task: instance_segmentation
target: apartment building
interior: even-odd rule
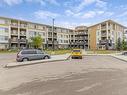
[[[75,28],[75,47],[81,48],[84,49],[88,49],[89,47],[89,45],[88,38],[89,40],[88,35],[88,27],[84,26],[79,26]]]
[[[125,34],[127,34],[125,31],[127,29],[126,27],[111,20],[109,20],[93,25],[88,27],[86,26],[79,26],[74,29],[69,29],[55,26],[54,29],[52,26],[43,24],[35,23],[27,21],[10,18],[2,17],[0,17],[0,49],[10,49],[15,48],[13,49],[20,48],[26,48],[31,47],[31,37],[34,37],[40,34],[43,39],[43,43],[42,47],[45,48],[51,49],[54,47],[55,49],[64,48],[78,48],[95,50],[96,49],[115,49],[117,39],[120,38],[121,40],[124,38],[127,38],[127,37],[125,37]]]
[[[22,48],[31,47],[30,43],[31,41],[31,39],[30,38],[38,35],[42,35],[41,36],[43,39],[43,47],[45,48],[49,48],[50,50],[53,46],[53,42],[54,44],[54,48],[68,48],[70,45],[71,40],[71,36],[69,35],[71,35],[73,31],[74,32],[72,29],[68,29],[54,26],[56,27],[54,27],[54,33],[52,29],[53,29],[52,26],[48,25],[41,24],[37,23],[15,19],[10,18],[0,17],[0,49],[15,48],[13,49],[18,48]]]
[[[124,31],[124,38],[127,43],[127,27]]]
[[[124,30],[126,27],[120,24],[118,24],[118,23],[111,20],[107,20],[107,21],[102,22],[89,27],[88,26],[89,40],[89,48],[93,50],[98,49],[113,49],[117,48],[114,46],[116,46],[116,42],[118,39],[119,38],[122,40],[124,37]]]

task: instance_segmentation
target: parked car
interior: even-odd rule
[[[51,58],[50,55],[49,55],[42,51],[37,49],[25,49],[27,50],[22,50],[19,52],[18,52],[16,60],[19,62],[26,61],[34,60],[45,59],[50,59]]]
[[[122,52],[122,55],[127,55],[127,51],[123,51],[125,52]]]
[[[78,58],[82,59],[82,50],[80,49],[73,49],[72,54],[71,52],[71,57],[72,59],[77,58]]]

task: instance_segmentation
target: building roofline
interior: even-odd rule
[[[109,19],[110,20],[106,20],[102,22],[89,26],[88,28],[98,25],[105,22],[112,22],[117,24],[125,28],[127,28],[127,27],[121,24],[120,24],[117,22],[113,20]]]
[[[41,23],[33,22],[25,20],[15,18],[7,17],[0,16],[0,18],[13,20],[16,20],[29,23],[34,24],[36,24],[46,26],[52,27],[52,25],[43,24]],[[58,28],[59,28],[71,30],[75,30],[73,29],[67,28],[56,26],[53,27]]]

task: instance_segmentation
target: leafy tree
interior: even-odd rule
[[[118,40],[116,42],[116,49],[120,51],[121,49],[121,39],[119,37]]]
[[[126,50],[127,46],[127,45],[124,39],[122,41],[122,50]]]
[[[39,34],[39,36],[31,37],[32,43],[31,43],[34,48],[41,48],[43,43],[42,44],[43,40],[42,38]]]

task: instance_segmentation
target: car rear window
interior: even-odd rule
[[[73,50],[73,52],[80,52],[80,50]]]

